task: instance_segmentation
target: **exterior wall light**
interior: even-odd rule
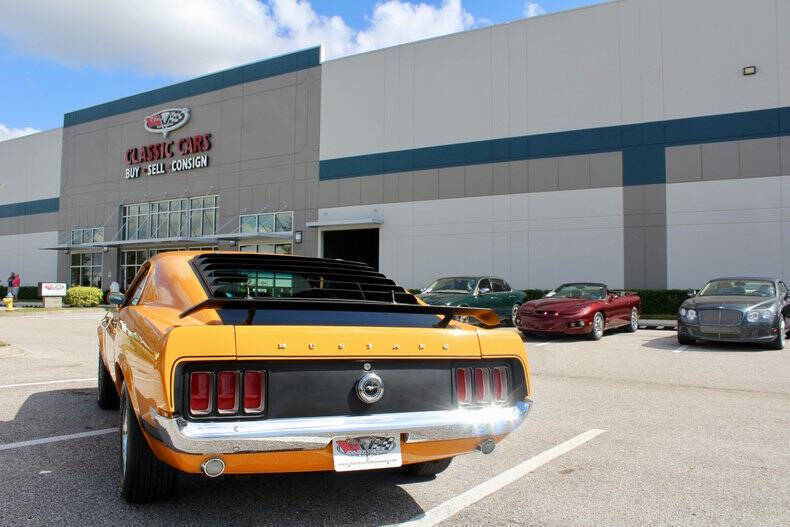
[[[757,71],[757,67],[753,65],[749,66],[747,66],[743,67],[742,72],[744,76],[746,76],[755,75]]]
[[[294,234],[294,243],[297,244],[301,244],[302,242],[302,231],[295,231]]]

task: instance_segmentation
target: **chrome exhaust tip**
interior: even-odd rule
[[[225,468],[225,464],[223,460],[219,458],[213,458],[208,460],[201,464],[201,469],[205,475],[212,478],[220,476],[224,472]]]
[[[496,444],[492,438],[488,438],[477,445],[476,449],[485,454],[489,454],[493,452],[495,448]]]

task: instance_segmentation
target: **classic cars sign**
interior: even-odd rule
[[[190,116],[190,108],[171,108],[165,110],[161,110],[145,117],[144,124],[146,130],[156,133],[162,133],[165,140],[160,142],[127,149],[125,153],[125,161],[128,167],[124,169],[124,179],[134,179],[143,175],[152,176],[185,171],[209,166],[209,155],[205,153],[212,149],[212,133],[203,133],[172,140],[167,140],[168,133],[181,127],[187,122]]]

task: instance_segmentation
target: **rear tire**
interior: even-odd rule
[[[776,338],[770,343],[769,348],[776,350],[780,350],[784,349],[785,345],[786,333],[786,328],[784,318],[780,316],[779,333]]]
[[[434,461],[405,465],[402,468],[402,472],[408,476],[417,477],[423,477],[432,476],[442,472],[447,469],[454,458],[451,457]]]
[[[696,339],[678,334],[677,339],[679,344],[682,345],[691,345],[695,344],[696,340]]]
[[[108,371],[103,362],[100,350],[98,356],[98,391],[97,402],[99,407],[103,409],[118,409],[120,400],[113,381]]]
[[[176,470],[156,458],[149,446],[143,434],[133,409],[125,383],[122,387],[120,418],[120,443],[121,493],[125,500],[131,503],[150,502],[168,498],[172,493],[175,487],[176,477]]]
[[[596,312],[593,318],[591,331],[589,335],[589,338],[596,341],[601,339],[603,337],[605,324],[605,320],[601,312]]]

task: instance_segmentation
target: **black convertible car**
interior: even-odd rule
[[[709,281],[699,292],[690,291],[690,298],[683,302],[678,314],[677,337],[680,344],[693,344],[696,339],[719,341],[728,341],[754,343],[765,343],[774,349],[784,349],[787,328],[785,318],[789,313],[790,295],[787,287],[782,281],[768,278],[720,278]]]

